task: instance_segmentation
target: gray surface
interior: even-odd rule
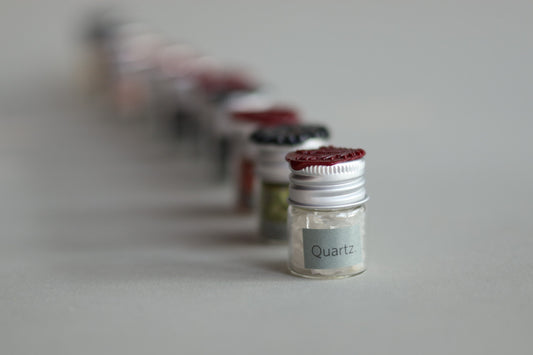
[[[299,103],[312,118],[330,122],[338,144],[361,146],[368,150],[368,242],[369,270],[359,277],[340,281],[309,281],[286,274],[284,248],[254,243],[255,220],[230,214],[231,189],[213,186],[200,177],[205,167],[199,164],[190,167],[172,145],[153,139],[141,125],[124,125],[103,114],[105,110],[81,101],[67,72],[75,62],[72,28],[84,7],[74,2],[47,2],[48,6],[13,1],[0,4],[0,41],[8,48],[2,52],[0,75],[0,345],[4,354],[187,353],[404,353],[461,354],[531,353],[533,277],[532,166],[532,2],[460,2],[443,4],[422,2],[353,2],[349,4],[304,1],[207,5],[194,2],[135,2],[129,11],[167,33],[180,35],[227,58],[240,58],[279,88],[280,95]]]

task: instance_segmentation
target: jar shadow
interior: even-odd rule
[[[287,276],[291,276],[287,266],[287,261],[285,260],[268,260],[266,261],[257,261],[252,264],[255,265],[255,266],[270,272],[277,274],[281,274]]]

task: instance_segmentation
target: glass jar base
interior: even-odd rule
[[[288,268],[291,274],[296,276],[311,279],[320,279],[324,280],[329,279],[342,279],[352,277],[360,274],[367,270],[365,266],[350,268],[350,270],[338,270],[337,272],[327,273],[322,273],[316,269],[314,272],[309,271],[312,269],[303,269],[295,267],[289,265]]]

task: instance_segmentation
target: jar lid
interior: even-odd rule
[[[259,86],[255,78],[243,70],[237,69],[229,69],[225,68],[217,72],[204,72],[197,76],[198,83],[203,90],[209,93],[226,93],[238,91],[251,91],[256,90]]]
[[[146,70],[155,68],[157,64],[155,54],[164,44],[164,40],[160,34],[146,30],[141,32],[142,27],[139,27],[139,33],[134,33],[128,36],[124,36],[118,45],[119,51],[115,61],[124,68],[124,70],[129,72]],[[132,31],[136,29],[136,28],[132,23]]]
[[[190,63],[200,56],[200,52],[192,46],[186,43],[172,43],[165,46],[158,51],[156,58],[160,71],[165,75],[169,77],[177,77],[187,75],[187,70],[189,69]]]
[[[286,160],[290,163],[290,172],[289,199],[292,204],[306,208],[341,208],[361,205],[369,199],[366,194],[364,177],[365,163],[365,151],[360,149],[343,148],[329,146],[311,150],[300,150],[286,154]]]
[[[312,166],[329,166],[343,162],[358,160],[363,158],[366,154],[364,150],[360,148],[355,149],[330,146],[323,146],[318,149],[310,150],[298,150],[287,154],[286,159],[290,164],[292,169],[299,170]]]
[[[112,37],[113,33],[118,23],[109,9],[100,8],[93,12],[88,15],[87,20],[87,25],[85,34],[85,38],[96,43],[102,43],[106,41]]]
[[[227,100],[223,104],[221,108],[229,118],[233,117],[233,112],[256,111],[264,111],[275,106],[273,98],[266,92],[262,91],[254,91],[252,92],[239,92],[231,93]]]
[[[325,126],[319,125],[278,125],[280,126],[264,127],[259,129],[250,136],[251,141],[259,145],[293,146],[301,144],[309,139],[318,138],[326,141],[329,137],[329,131]]]
[[[236,127],[231,123],[236,123],[232,120],[233,112],[240,111],[263,111],[273,106],[274,101],[268,94],[263,91],[258,91],[248,92],[238,91],[236,92],[232,92],[222,104],[218,106],[215,114],[215,118],[213,121],[213,127],[216,134],[223,136],[228,136],[236,132]],[[250,128],[242,133],[245,134],[250,134]]]
[[[318,125],[283,125],[279,126],[260,128],[251,135],[250,140],[256,144],[257,151],[257,173],[263,181],[275,183],[288,183],[290,171],[289,166],[285,158],[286,154],[295,149],[315,149],[326,144],[329,137],[329,133],[326,127]]]
[[[236,111],[232,112],[233,120],[237,122],[257,124],[259,127],[276,126],[284,124],[295,124],[299,122],[299,117],[296,110],[287,106],[273,106],[263,110],[254,110]]]

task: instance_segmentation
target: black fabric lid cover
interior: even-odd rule
[[[305,124],[301,125],[297,124],[298,125],[283,125],[261,128],[254,132],[250,137],[253,142],[257,144],[293,145],[297,145],[302,143],[309,139],[316,138],[320,138],[325,139],[329,138],[329,131],[325,126],[319,125],[309,125]]]

